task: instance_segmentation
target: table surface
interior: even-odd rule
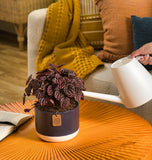
[[[60,143],[50,143],[42,141],[36,134],[35,127],[34,118],[32,119],[22,126],[14,133],[10,135],[1,142],[0,143],[0,160],[24,160],[22,159],[29,160],[70,160],[98,160],[96,159],[105,160],[152,160],[152,128],[150,124],[145,120],[141,117],[134,113],[123,108],[110,104],[101,102],[84,100],[85,101],[80,101],[80,130],[77,136],[73,139],[69,141]],[[4,105],[0,106],[0,110],[3,110],[23,113],[24,108],[29,108],[33,101],[27,101],[25,106],[18,102]],[[33,109],[30,114],[34,114]]]

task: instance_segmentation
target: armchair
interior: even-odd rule
[[[36,56],[39,45],[44,28],[46,17],[47,8],[42,9],[36,10],[30,13],[28,17],[28,75],[32,74],[34,75],[36,71],[35,63],[36,61]],[[94,72],[89,75],[84,79],[85,85],[88,91],[92,91],[110,94],[117,95],[118,95],[118,92],[116,87],[114,81],[111,70],[111,64],[109,63],[104,63],[104,66],[98,67]],[[129,109],[136,113],[143,117],[152,124],[152,107],[151,102],[148,102],[148,103],[140,107],[133,109]],[[95,54],[98,54],[96,53],[100,51],[99,50],[95,50]]]
[[[17,39],[19,43],[19,49],[22,50],[23,50],[24,35],[26,31],[26,27],[28,14],[32,11],[36,9],[47,7],[50,6],[48,5],[54,1],[52,0],[27,0],[1,0],[0,3],[0,20],[3,21],[11,23],[13,23],[17,34]]]

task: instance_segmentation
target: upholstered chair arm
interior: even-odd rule
[[[45,9],[39,9],[31,12],[28,16],[28,24],[27,33],[28,39],[27,43],[28,43],[27,47],[28,57],[28,75],[33,74],[31,75],[35,75],[36,71],[36,57],[38,49],[40,42],[44,29],[44,27],[46,19],[47,8],[43,8]]]

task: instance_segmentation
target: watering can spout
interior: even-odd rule
[[[123,103],[119,96],[112,95],[100,93],[85,91],[83,91],[84,96],[98,99],[103,100],[109,101],[117,103],[123,104]]]

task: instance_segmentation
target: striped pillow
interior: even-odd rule
[[[98,9],[94,3],[94,0],[80,0],[80,12],[81,10],[80,17],[80,21],[81,19],[80,26],[81,30],[85,37],[88,41],[90,45],[91,45],[96,49],[101,49],[103,46],[103,31],[102,24],[100,16]]]

